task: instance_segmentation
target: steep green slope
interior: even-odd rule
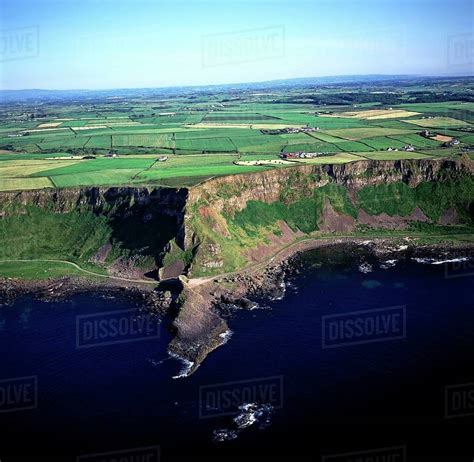
[[[362,162],[344,166],[310,167],[228,179],[217,179],[190,193],[191,203],[188,207],[187,222],[188,246],[194,248],[193,276],[198,276],[233,271],[252,261],[258,261],[297,240],[312,237],[345,235],[404,234],[449,234],[474,232],[474,180],[471,163],[465,159],[461,162],[435,162],[419,161],[385,162],[383,166],[372,162]]]
[[[0,260],[43,259],[71,261],[96,272],[108,271],[136,277],[146,272],[155,270],[160,265],[169,242],[178,237],[186,195],[186,190],[151,190],[132,188],[114,188],[108,189],[87,188],[78,190],[61,190],[0,194],[0,235],[2,242]]]
[[[2,241],[0,261],[49,259],[69,261],[94,271],[140,279],[147,273],[168,278],[184,273],[194,277],[218,274],[240,269],[250,264],[263,262],[282,249],[302,239],[360,235],[449,235],[473,233],[474,199],[473,162],[465,158],[458,161],[409,160],[401,161],[365,161],[342,165],[311,165],[217,178],[188,189],[164,188],[92,188],[0,193],[0,237]]]

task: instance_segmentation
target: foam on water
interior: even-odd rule
[[[236,439],[243,430],[256,424],[258,424],[258,429],[263,430],[271,425],[274,407],[270,404],[246,403],[238,407],[240,413],[233,419],[233,423],[236,428],[234,429],[218,429],[213,431],[212,442],[222,442]]]
[[[272,405],[268,404],[246,403],[239,407],[241,413],[233,419],[238,429],[246,428],[256,423],[260,423],[266,427],[271,423],[271,417],[274,409]]]
[[[371,272],[373,271],[373,267],[371,264],[367,263],[363,262],[365,263],[360,264],[358,268],[359,271],[366,274]]]
[[[220,442],[229,441],[237,439],[238,435],[238,432],[233,430],[223,429],[213,430],[213,435],[212,440],[217,443]]]
[[[279,286],[281,289],[281,295],[280,295],[276,297],[270,297],[268,298],[272,301],[277,301],[282,300],[285,296],[287,287],[285,281],[282,281],[279,285]]]
[[[189,376],[192,369],[194,365],[194,362],[188,360],[168,350],[168,354],[169,354],[171,358],[179,360],[183,365],[183,367],[181,371],[176,375],[171,377],[174,379],[184,378]]]
[[[219,334],[219,337],[223,339],[222,345],[226,344],[231,337],[232,337],[233,333],[233,332],[229,329],[223,333]]]
[[[381,269],[387,269],[393,267],[397,264],[398,260],[394,259],[390,260],[387,260],[383,262],[379,265]]]
[[[442,260],[433,258],[414,258],[412,259],[418,263],[425,264],[427,264],[438,265],[447,263],[451,263],[468,261],[470,259],[467,257],[460,257],[458,258],[446,259]]]

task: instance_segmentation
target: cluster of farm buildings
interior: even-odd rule
[[[311,158],[333,155],[335,152],[313,152],[297,151],[295,152],[286,152],[280,153],[279,157],[283,159]],[[401,149],[402,151],[411,152],[415,151],[416,148],[414,146],[407,144]],[[399,151],[399,149],[389,147],[386,151]]]
[[[451,147],[456,146],[460,144],[460,140],[456,138],[453,138],[447,137],[449,139],[441,145],[444,147]],[[423,130],[418,134],[421,136],[431,139],[436,139],[436,134],[432,133],[428,130]]]
[[[271,135],[289,134],[298,133],[307,133],[317,131],[319,130],[319,127],[301,127],[297,128],[293,127],[285,127],[287,128],[275,129],[261,129],[260,131],[262,134]]]
[[[313,152],[298,151],[294,152],[285,152],[280,154],[279,157],[283,159],[312,158],[330,155],[334,153],[324,152]],[[412,144],[407,144],[400,149],[389,147],[385,150],[390,151],[398,151],[413,152],[417,149]],[[459,140],[455,138],[451,138],[442,144],[443,147],[451,147],[456,146],[460,144]],[[432,133],[428,130],[424,130],[419,133],[419,135],[429,139],[433,139],[436,135]],[[283,130],[292,130],[285,133],[292,133],[295,131],[313,131],[318,129],[311,128],[307,128],[299,129],[288,128]]]
[[[286,152],[280,153],[279,157],[283,159],[309,158],[313,158],[317,157],[326,156],[334,154],[335,153],[323,152],[313,152],[297,151],[295,152]]]

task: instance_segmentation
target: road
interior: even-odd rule
[[[53,259],[1,259],[0,263],[7,262],[27,262],[25,263],[34,262],[43,262],[58,263],[67,264],[72,266],[82,272],[98,277],[109,279],[114,279],[129,282],[152,284],[157,285],[159,281],[154,281],[139,279],[126,278],[117,276],[113,276],[94,272],[81,267],[77,264],[73,262],[65,260]]]
[[[192,278],[188,280],[188,287],[195,287],[210,282],[215,279],[238,275],[249,271],[254,272],[264,268],[275,259],[279,257],[284,253],[305,243],[313,243],[316,245],[323,242],[333,243],[337,243],[341,241],[372,241],[378,239],[388,240],[393,239],[414,238],[427,237],[426,234],[420,234],[384,236],[355,236],[347,235],[331,237],[314,237],[302,239],[289,244],[281,249],[272,256],[260,262],[251,264],[243,268],[230,272],[215,275],[207,277],[202,277]],[[70,265],[82,272],[101,278],[120,280],[128,282],[140,283],[157,285],[161,282],[176,280],[176,278],[166,279],[155,281],[148,280],[127,278],[97,273],[83,268],[71,261],[55,259],[8,259],[4,260],[0,260],[0,263],[5,262],[40,262],[61,263]],[[435,235],[427,235],[435,238],[449,238],[462,236],[471,234],[461,234]]]
[[[306,238],[289,244],[281,249],[270,257],[258,263],[253,263],[241,269],[227,273],[217,274],[213,276],[193,278],[188,281],[189,286],[194,287],[210,282],[215,279],[238,275],[248,271],[254,272],[264,268],[275,259],[282,255],[285,252],[297,247],[303,243],[313,243],[316,245],[321,242],[330,241],[335,244],[341,241],[371,241],[379,239],[388,240],[393,239],[414,238],[427,237],[427,235],[420,233],[420,234],[385,236],[355,236],[347,235],[331,237],[316,237]],[[437,235],[429,235],[429,237],[438,238],[444,238],[466,236],[471,234],[461,234]]]

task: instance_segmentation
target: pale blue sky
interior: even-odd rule
[[[104,0],[65,0],[1,0],[0,85],[5,89],[38,88],[56,89],[89,88],[146,87],[244,82],[296,77],[377,73],[386,74],[420,74],[443,75],[474,74],[474,5],[474,0],[238,0],[207,1],[203,0]]]

